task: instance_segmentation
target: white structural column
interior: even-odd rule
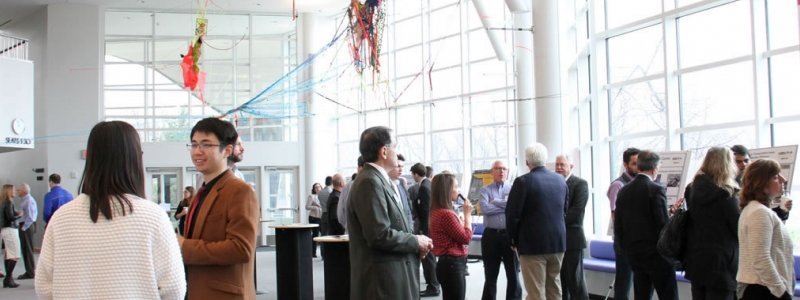
[[[305,101],[307,111],[314,116],[304,118],[303,124],[304,160],[300,182],[300,200],[298,213],[302,222],[308,218],[304,205],[307,193],[314,182],[322,182],[325,176],[333,174],[337,162],[331,154],[335,147],[331,147],[335,142],[335,125],[330,123],[331,117],[329,104],[314,94],[314,89],[310,90],[300,95],[299,101]],[[304,61],[319,50],[329,41],[325,38],[331,38],[327,31],[320,28],[333,28],[328,18],[311,13],[304,13],[299,15],[297,24],[298,38],[298,65]],[[315,71],[323,68],[312,62],[298,78],[298,83],[309,80],[313,80]]]
[[[562,103],[561,99],[559,37],[558,8],[558,1],[533,1],[534,47],[534,64],[536,127],[536,141],[545,145],[551,154],[547,161],[553,161],[555,156],[562,151]]]
[[[331,175],[335,172],[337,164],[344,165],[348,163],[354,165],[358,154],[353,154],[352,162],[337,163],[338,154],[336,152],[336,132],[337,127],[335,121],[336,106],[315,94],[313,88],[301,95],[299,100],[306,102],[308,112],[314,115],[303,119],[303,127],[304,159],[301,169],[299,214],[301,222],[307,219],[307,213],[304,207],[305,200],[311,186],[315,182],[322,183],[325,177]],[[303,13],[298,16],[298,64],[319,51],[329,42],[336,24],[332,18],[312,13]],[[313,80],[316,70],[322,70],[326,68],[324,62],[315,61],[306,69],[298,79],[298,82]]]
[[[303,173],[302,178],[299,183],[301,194],[299,198],[301,204],[306,197],[302,192],[308,190],[306,187],[312,185],[317,174],[315,167],[315,140],[316,118],[312,117],[305,117],[304,122],[303,139],[305,152],[304,155]],[[299,34],[297,39],[298,45],[297,49],[298,53],[299,62],[305,60],[311,53],[313,47],[315,16],[311,14],[305,13],[300,15],[297,22],[298,26],[297,30]],[[301,94],[301,99],[305,99],[308,112],[312,113],[316,113],[313,89]],[[314,65],[311,65],[303,72],[298,81],[304,81],[313,78]],[[298,215],[300,216],[300,222],[304,222],[307,218],[307,213],[303,205],[299,205]]]
[[[514,34],[514,51],[516,75],[516,86],[517,140],[518,166],[521,173],[526,173],[524,151],[525,148],[536,141],[536,121],[534,101],[532,100],[534,96],[533,87],[534,47],[533,43],[534,39],[531,31],[516,31]],[[516,12],[514,18],[514,27],[519,28],[531,28],[532,24],[532,14],[529,9],[527,12]]]

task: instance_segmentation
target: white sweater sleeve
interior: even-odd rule
[[[756,276],[770,291],[776,297],[781,297],[785,291],[785,287],[771,255],[772,249],[772,238],[775,233],[773,221],[768,210],[756,210],[751,215],[748,224],[747,233],[747,240],[739,242],[747,246],[751,255],[750,259]]]
[[[40,299],[53,299],[52,287],[53,279],[53,258],[52,254],[53,248],[52,242],[53,244],[52,227],[51,230],[46,230],[44,236],[41,251],[37,263],[35,281],[35,291]],[[51,225],[55,225],[52,223],[57,223],[55,219],[51,219]],[[11,276],[11,274],[7,274],[7,276]]]
[[[159,292],[161,299],[166,299],[183,300],[186,293],[186,285],[183,261],[178,243],[167,215],[165,215],[160,219],[160,223],[154,238],[154,247],[153,251],[154,265]]]

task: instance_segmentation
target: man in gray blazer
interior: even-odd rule
[[[351,299],[419,299],[419,258],[426,256],[433,246],[431,239],[422,235],[413,235],[412,228],[405,217],[403,205],[408,205],[401,201],[396,185],[391,183],[388,172],[397,166],[396,144],[391,139],[392,130],[386,127],[379,126],[366,129],[361,135],[359,149],[362,156],[367,163],[354,181],[350,192],[347,211],[348,217],[347,223],[350,241],[351,283]]]

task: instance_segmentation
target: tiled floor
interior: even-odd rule
[[[276,283],[275,252],[270,249],[261,249],[262,251],[257,252],[258,274],[258,288],[266,293],[257,297],[257,299],[277,299],[276,288]],[[480,299],[484,280],[482,261],[468,263],[470,274],[467,278],[467,284],[466,299]],[[5,300],[31,300],[38,299],[34,293],[34,280],[16,280],[20,284],[20,288],[8,289],[0,289],[0,299]],[[323,262],[318,258],[313,259],[314,277],[314,291],[315,299],[324,299],[323,272]],[[498,279],[498,285],[499,289],[497,299],[505,299],[505,288],[506,279],[502,271]],[[25,269],[18,264],[15,273],[15,277],[23,273]],[[441,297],[431,297],[426,299],[441,299]]]

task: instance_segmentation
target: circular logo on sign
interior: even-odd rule
[[[25,130],[25,122],[20,118],[15,118],[12,122],[12,129],[14,133],[18,135],[22,134]]]

